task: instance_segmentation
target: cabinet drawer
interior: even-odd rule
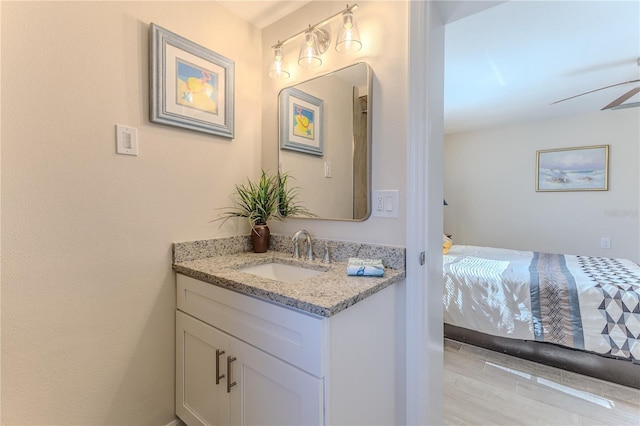
[[[325,320],[222,288],[181,274],[177,274],[177,308],[231,335],[306,371],[318,377],[325,376]]]

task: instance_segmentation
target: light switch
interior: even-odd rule
[[[120,125],[116,125],[116,150],[117,154],[131,155],[136,156],[138,155],[138,151],[137,128],[126,126]]]
[[[389,195],[385,195],[384,200],[384,211],[387,212],[393,212],[394,208],[393,196]]]
[[[332,166],[331,162],[325,162],[324,165],[324,177],[327,178],[331,178],[332,176]]]
[[[372,190],[373,199],[372,201],[373,207],[372,216],[377,217],[398,217],[398,207],[399,190]]]

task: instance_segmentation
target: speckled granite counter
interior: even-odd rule
[[[177,272],[221,287],[325,317],[331,316],[391,285],[405,279],[404,258],[404,249],[399,247],[372,245],[345,242],[346,245],[356,245],[358,250],[350,256],[364,257],[364,253],[376,253],[378,258],[382,258],[386,266],[393,264],[394,268],[386,267],[384,277],[348,277],[346,271],[346,258],[332,256],[332,263],[326,264],[318,260],[310,261],[293,259],[290,252],[270,251],[259,254],[246,251],[247,245],[243,237],[233,237],[226,239],[216,239],[174,244],[174,258],[173,269]],[[325,272],[320,275],[289,283],[276,281],[240,271],[242,268],[271,262],[287,264]],[[344,249],[341,242],[331,241],[332,249],[338,254]],[[273,246],[278,246],[280,237],[274,236]],[[315,240],[314,251],[319,242],[324,244],[323,240]]]

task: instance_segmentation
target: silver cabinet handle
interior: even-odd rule
[[[231,388],[237,384],[234,380],[232,383],[232,370],[231,363],[235,361],[236,361],[236,357],[227,356],[227,375],[228,373],[227,382],[227,393],[231,393]]]
[[[218,385],[221,379],[222,379],[226,376],[224,374],[220,375],[219,372],[220,368],[220,355],[222,355],[226,352],[223,349],[222,351],[217,349],[216,352],[216,385]]]

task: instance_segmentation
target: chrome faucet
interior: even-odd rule
[[[299,240],[301,235],[304,235],[307,243],[308,252],[307,256],[307,260],[313,260],[313,252],[312,239],[310,233],[306,230],[302,229],[295,232],[292,237],[292,241],[294,246],[293,257],[297,259],[300,258],[299,249]]]

